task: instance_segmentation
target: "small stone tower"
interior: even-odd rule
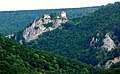
[[[64,11],[61,12],[61,17],[64,18],[68,18],[66,16],[66,12]]]

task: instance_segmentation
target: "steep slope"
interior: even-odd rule
[[[36,49],[40,49],[56,53],[70,58],[74,58],[83,62],[94,65],[104,65],[107,61],[116,57],[119,56],[120,56],[119,52],[117,55],[117,51],[118,53],[120,49],[119,47],[120,41],[120,6],[120,2],[116,2],[115,4],[110,4],[101,8],[93,13],[89,15],[72,19],[68,23],[64,24],[62,29],[58,29],[44,34],[37,39],[28,43],[25,44],[28,46]],[[90,44],[92,40],[93,36],[94,37],[98,38],[98,42],[96,38],[96,43],[93,43],[92,47]],[[109,45],[106,48],[106,43]],[[106,41],[108,39],[110,40],[108,41],[107,43]],[[111,43],[109,43],[109,41],[110,41]],[[115,52],[114,52],[115,49],[116,52]],[[106,38],[106,34],[107,36]],[[111,45],[112,44],[112,47]],[[109,50],[111,51],[108,51]],[[113,53],[115,54],[112,54]],[[109,55],[110,54],[112,55]]]
[[[72,18],[78,16],[82,16],[93,12],[99,8],[100,7],[89,7],[87,8],[75,8],[71,9],[73,8],[69,9],[58,9],[44,10],[34,10],[26,11],[28,10],[24,11],[12,11],[0,12],[0,34],[5,35],[7,35],[12,34],[21,30],[24,29],[25,25],[26,26],[35,19],[38,18],[44,14],[49,14],[54,12],[58,15],[61,11],[65,10],[68,14],[68,16],[67,14],[68,18]]]
[[[120,56],[115,58],[111,60],[110,60],[105,64],[105,68],[108,69],[114,64],[120,62]],[[118,67],[120,67],[119,65]]]
[[[31,49],[18,43],[14,42],[11,40],[7,38],[3,37],[0,36],[0,74],[22,74],[26,73],[33,74],[84,74],[82,73],[87,74],[94,74],[99,73],[101,74],[105,72],[105,70],[99,67],[93,67],[88,65],[75,60],[70,59],[62,57],[62,56],[57,55],[43,51],[42,51]]]
[[[61,26],[61,24],[66,23],[68,21],[66,17],[65,18],[61,17],[62,18],[58,17],[60,18],[57,18],[53,19],[49,18],[45,19],[47,18],[42,18],[35,20],[34,21],[32,24],[23,31],[23,38],[24,38],[26,42],[28,42],[32,40],[39,38],[37,37],[39,36],[46,32],[54,30]]]

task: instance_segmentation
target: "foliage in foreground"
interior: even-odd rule
[[[63,74],[68,74],[72,73],[71,74],[75,73],[80,74],[90,74],[103,73],[101,72],[105,70],[99,67],[95,67],[82,63],[78,61],[62,57],[63,56],[55,55],[55,54],[43,51],[42,51],[31,49],[18,43],[14,42],[11,40],[0,36],[0,73],[8,74],[9,73],[13,74],[16,73],[41,73],[45,74],[45,73],[49,74],[48,73],[52,74],[54,73],[61,74],[65,73]]]

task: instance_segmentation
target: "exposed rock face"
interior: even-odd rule
[[[43,34],[44,32],[51,31],[59,27],[60,25],[61,27],[61,23],[66,23],[67,21],[67,19],[56,19],[52,20],[48,19],[41,19],[37,20],[34,20],[34,21],[31,26],[27,27],[23,32],[23,37],[27,43],[28,42],[31,40],[37,39],[39,35]],[[43,25],[48,24],[49,23],[53,23],[53,25],[47,28]]]
[[[99,33],[97,33],[95,37],[93,37],[90,43],[90,46],[93,46],[95,48],[99,48],[99,45],[96,44],[99,43],[100,39],[97,37],[99,37]]]
[[[110,51],[116,47],[116,46],[113,40],[110,38],[109,34],[108,32],[105,36],[105,39],[103,41],[104,45],[101,47],[108,50],[106,51]]]
[[[90,46],[94,45],[93,44],[98,42],[100,40],[98,39],[94,37],[93,36],[91,43],[90,41]]]
[[[4,37],[10,38],[14,36],[14,34],[11,34]]]
[[[21,44],[23,44],[21,39],[19,42]]]
[[[114,64],[118,62],[120,62],[120,56],[113,59],[114,60],[110,60],[105,64],[105,68],[108,69],[110,68],[112,64]]]
[[[35,20],[30,27],[27,27],[23,32],[23,38],[27,41],[25,42],[30,42],[28,41],[35,39],[47,29],[43,26],[43,21],[41,19],[37,21]]]
[[[104,39],[103,40],[100,36],[99,38],[100,34],[101,33],[97,33],[95,37],[93,37],[90,43],[90,46],[93,46],[95,48],[102,48],[108,50],[106,51],[110,51],[115,48],[116,48],[116,46],[113,40],[110,38],[109,33],[106,34]],[[103,43],[103,45],[101,45],[102,41]],[[99,43],[100,43],[101,44],[99,44]]]

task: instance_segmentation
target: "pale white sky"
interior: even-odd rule
[[[15,10],[28,10],[43,9],[48,9],[63,8],[72,8],[81,7],[96,6],[105,5],[109,3],[115,3],[113,2],[119,1],[120,3],[120,0],[0,0],[0,11],[4,11]]]

